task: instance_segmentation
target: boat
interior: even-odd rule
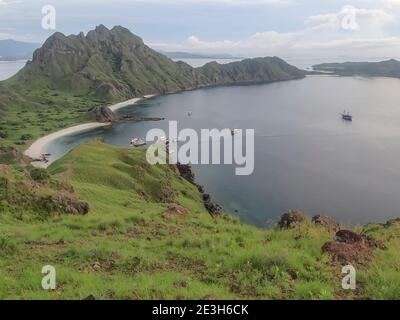
[[[239,129],[231,129],[231,135],[233,136],[239,132]]]
[[[135,147],[138,147],[146,145],[146,142],[143,140],[139,138],[133,138],[131,141],[131,145]]]
[[[161,143],[164,143],[162,144],[168,145],[169,143],[169,139],[168,138],[163,136],[164,137],[160,137],[160,139],[159,139]]]
[[[346,121],[351,121],[353,120],[353,116],[349,114],[351,113],[344,111],[345,112],[341,113],[342,119]]]

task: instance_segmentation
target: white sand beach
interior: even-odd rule
[[[157,95],[147,95],[142,98],[135,98],[125,101],[112,105],[107,108],[111,109],[114,112],[120,109],[128,106],[133,105],[144,99],[148,99],[153,97]]]
[[[42,155],[42,154],[46,153],[46,146],[53,141],[57,139],[66,135],[82,132],[93,129],[110,125],[110,123],[99,123],[95,122],[93,123],[88,123],[75,126],[71,127],[61,130],[40,138],[33,143],[24,153],[27,156],[33,159],[39,159]],[[50,161],[47,163],[36,161],[31,164],[38,167],[47,167],[52,162]]]
[[[55,140],[64,136],[81,132],[91,130],[96,128],[103,127],[110,125],[110,123],[93,122],[79,125],[67,128],[50,134],[40,138],[34,142],[32,144],[24,153],[27,156],[33,159],[40,159],[43,154],[47,153],[46,146]],[[153,97],[156,95],[147,95],[142,98],[135,98],[122,102],[112,105],[108,107],[114,112],[120,109],[125,107],[130,106],[144,99],[148,99]],[[49,159],[50,161],[46,163],[41,161],[32,162],[32,166],[33,165],[37,167],[47,168],[53,160]]]

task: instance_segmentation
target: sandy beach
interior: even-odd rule
[[[128,106],[133,105],[144,99],[148,99],[153,97],[156,95],[147,95],[142,98],[135,98],[125,101],[109,106],[109,110],[110,109],[114,112],[120,109]]]
[[[42,154],[46,153],[46,146],[53,141],[57,139],[66,135],[82,132],[93,129],[109,125],[109,123],[99,123],[95,122],[93,123],[88,123],[75,126],[71,127],[61,130],[40,138],[33,143],[24,153],[28,157],[35,159],[41,158]],[[47,163],[36,161],[31,163],[35,166],[42,167],[47,167],[52,162],[50,161]]]
[[[44,154],[48,153],[48,150],[46,150],[46,146],[55,140],[64,136],[81,132],[91,130],[96,128],[103,127],[110,125],[110,123],[104,123],[94,122],[92,123],[87,123],[67,128],[50,134],[40,138],[33,142],[31,146],[24,152],[25,155],[33,159],[38,159]],[[148,99],[153,97],[156,95],[147,95],[142,98],[135,98],[112,105],[107,107],[114,112],[122,108],[135,104],[140,101],[144,99]],[[49,166],[55,159],[49,159],[50,161],[46,163],[39,161],[32,162],[33,166],[45,168]]]

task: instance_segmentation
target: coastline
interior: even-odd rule
[[[45,149],[46,146],[53,141],[64,136],[106,126],[111,125],[111,122],[101,123],[103,122],[94,122],[79,125],[60,130],[35,140],[23,153],[24,155],[34,159],[39,159],[43,154],[47,153]],[[209,85],[173,92],[164,93],[164,95],[188,91],[225,86],[231,86],[240,85],[238,86],[254,85],[284,81],[300,80],[305,78],[306,76],[284,80],[280,80],[268,82],[261,82],[243,83],[220,85]],[[139,98],[132,98],[106,107],[114,113],[123,108],[134,105],[143,100],[144,100],[159,96],[158,94],[149,94]],[[46,163],[42,161],[32,161],[31,164],[36,167],[47,168],[50,164],[57,160],[52,160]]]
[[[103,122],[92,122],[90,123],[86,123],[70,127],[57,131],[45,136],[39,138],[32,143],[23,153],[26,156],[34,160],[38,159],[38,161],[32,161],[31,164],[35,167],[46,168],[55,160],[50,161],[46,163],[39,160],[46,151],[46,146],[55,140],[65,136],[82,132],[111,125],[110,122],[101,123]],[[155,95],[147,95],[141,98],[135,98],[131,99],[121,102],[115,104],[107,107],[113,112],[115,112],[118,110],[135,104],[145,99],[147,99],[157,96]]]
[[[149,99],[156,96],[157,95],[146,95],[141,98],[134,98],[124,101],[123,101],[107,107],[112,111],[115,112],[120,109],[124,108],[128,106],[133,105],[143,100],[148,99]]]
[[[46,153],[45,149],[47,145],[55,140],[64,136],[93,129],[110,125],[110,123],[91,122],[93,123],[87,123],[63,129],[40,138],[36,140],[31,144],[29,148],[24,151],[24,155],[29,157],[35,160],[41,158],[42,154]],[[45,163],[41,161],[33,161],[32,164],[37,167],[45,168],[49,166],[52,162]]]

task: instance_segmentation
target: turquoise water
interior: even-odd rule
[[[120,111],[125,114],[133,114],[145,117],[166,117],[163,122],[122,123],[107,129],[100,129],[59,139],[48,147],[54,157],[59,157],[79,143],[98,137],[104,138],[106,142],[120,146],[128,146],[131,138],[135,136],[144,137],[149,129],[156,127],[167,129],[169,120],[177,120],[179,128],[192,128],[198,130],[205,128],[255,128],[255,170],[252,176],[235,176],[234,165],[197,165],[193,167],[197,179],[224,209],[240,216],[243,221],[263,227],[276,220],[287,209],[299,209],[311,214],[325,213],[334,217],[340,222],[351,225],[372,222],[383,222],[391,218],[400,216],[400,164],[400,79],[315,76],[300,80],[253,86],[224,87],[198,90],[154,98]],[[354,115],[353,123],[343,122],[339,115],[345,108]],[[188,111],[194,114],[188,118]]]

